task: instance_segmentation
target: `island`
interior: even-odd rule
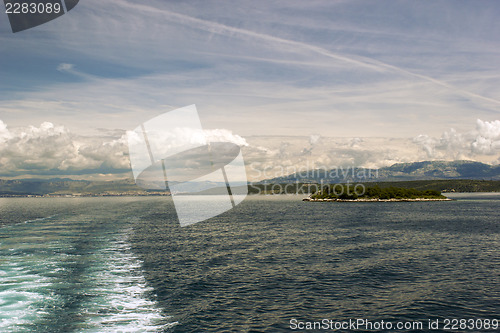
[[[377,185],[371,187],[367,187],[362,184],[352,185],[336,184],[334,185],[324,186],[318,191],[303,199],[303,201],[320,202],[392,202],[425,201],[450,201],[453,200],[444,196],[438,191],[434,190],[427,190],[423,191],[411,188],[389,187],[381,188]]]

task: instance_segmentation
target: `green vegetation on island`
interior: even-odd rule
[[[448,199],[438,191],[434,190],[425,190],[423,191],[412,188],[392,187],[394,186],[382,188],[378,185],[367,187],[361,184],[354,185],[340,184],[322,186],[321,190],[311,195],[310,200],[332,199],[335,200],[402,200],[419,200],[423,199],[432,200],[444,200]]]
[[[367,188],[377,186],[381,188],[395,187],[409,189],[415,189],[421,191],[432,190],[443,193],[464,192],[500,192],[500,181],[496,180],[482,180],[460,179],[454,179],[450,180],[419,180],[415,181],[383,182],[363,182],[355,184],[363,184]],[[250,184],[248,187],[249,194],[262,194],[267,195],[276,194],[289,194],[306,195],[313,194],[319,191],[322,186],[326,186],[331,184],[309,183],[304,183],[298,182],[296,183],[286,183]]]

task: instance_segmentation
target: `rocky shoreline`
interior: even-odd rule
[[[371,199],[315,199],[308,197],[309,198],[305,198],[301,201],[316,202],[412,202],[435,201],[453,201],[453,199],[447,198],[426,198],[404,199],[377,199],[379,198]]]

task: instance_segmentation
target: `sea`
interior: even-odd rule
[[[302,202],[300,196],[250,196],[232,210],[203,222],[180,228],[173,203],[169,197],[17,198],[0,198],[0,332],[285,332],[304,331],[492,332],[500,331],[493,326],[500,318],[500,194],[450,194],[454,201],[432,202],[335,203]],[[373,326],[344,326],[355,321]]]

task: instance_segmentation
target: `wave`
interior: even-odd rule
[[[45,217],[44,217],[32,219],[24,221],[24,223],[28,223],[39,222],[44,221],[55,217],[58,215],[53,215]]]
[[[88,332],[104,333],[111,332],[156,332],[176,325],[178,322],[169,322],[169,317],[164,315],[156,303],[147,296],[153,296],[153,288],[148,287],[142,271],[142,261],[132,254],[130,245],[127,240],[130,229],[117,239],[112,242],[113,246],[100,250],[96,254],[104,265],[98,268],[91,277],[98,281],[93,292],[100,296],[96,302],[89,304],[86,312]]]
[[[74,220],[54,219],[55,215],[26,221],[30,225],[22,224],[4,230],[0,235],[0,332],[32,332],[65,331],[105,333],[110,332],[156,332],[165,330],[177,324],[168,315],[164,314],[154,299],[153,289],[147,285],[142,269],[142,262],[133,254],[128,239],[130,229],[120,231],[118,227],[113,227],[103,234],[87,219]],[[81,244],[93,244],[83,248]]]
[[[51,294],[45,292],[51,284],[50,278],[34,272],[33,267],[24,261],[15,262],[3,259],[0,270],[0,332],[26,332],[26,328],[39,317],[47,314],[47,306],[56,302],[57,295]],[[45,262],[44,266],[49,268],[51,263]]]

